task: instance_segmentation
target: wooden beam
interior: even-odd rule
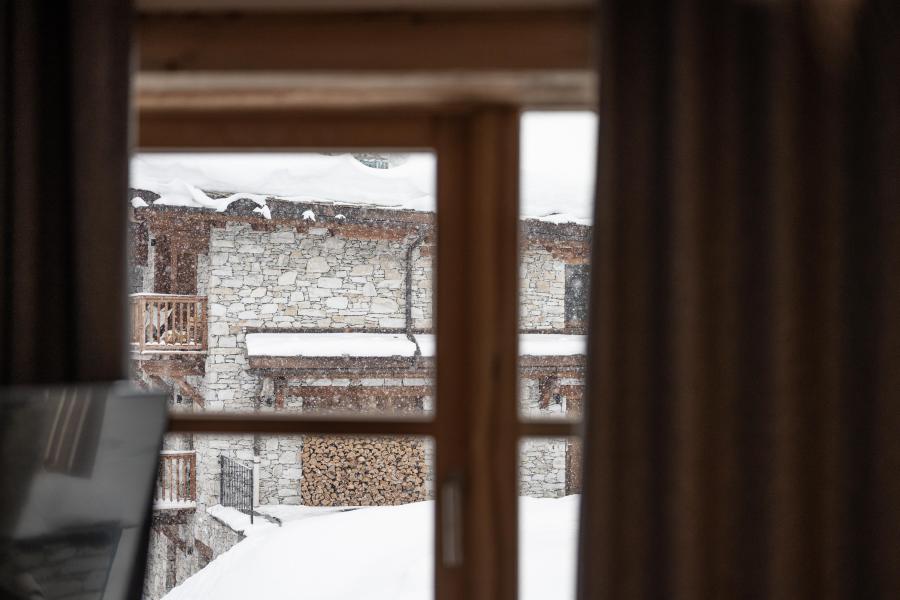
[[[589,110],[595,108],[598,87],[596,73],[588,69],[540,70],[390,73],[300,73],[280,74],[152,72],[137,73],[135,81],[135,105],[139,111],[194,110],[284,109],[288,108],[358,110],[434,107],[448,107],[486,103],[514,104],[533,109],[554,109]]]
[[[392,111],[361,114],[328,111],[264,110],[214,111],[167,110],[163,111],[143,111],[139,113],[137,146],[141,151],[177,149],[181,151],[212,149],[239,151],[262,149],[308,149],[325,150],[387,148],[398,150],[426,150],[434,145],[434,118],[428,113]]]
[[[410,376],[408,372],[415,369],[419,366],[418,359],[411,357],[348,357],[344,356],[328,357],[293,356],[289,357],[251,356],[249,360],[249,366],[253,369],[284,370],[312,370],[324,372],[335,371],[343,373],[351,372],[368,377],[367,373],[372,370],[395,370],[403,376]]]
[[[278,10],[295,12],[300,11],[358,11],[379,12],[416,9],[420,11],[435,10],[467,10],[543,8],[583,8],[591,6],[593,0],[304,0],[300,3],[296,0],[136,0],[135,4],[138,10],[143,12],[162,11],[199,11],[220,12],[224,10],[239,11],[268,12]]]
[[[163,13],[139,15],[137,26],[140,72],[253,72],[406,71],[589,70],[593,66],[592,11],[588,9],[559,10],[402,13],[303,13],[205,14]]]
[[[583,431],[582,421],[569,418],[563,419],[526,420],[520,423],[518,427],[518,435],[523,438],[526,437],[577,437],[582,435]]]
[[[173,379],[183,395],[189,397],[193,403],[201,408],[205,408],[205,400],[202,394],[193,386],[182,378],[179,377],[180,378]]]
[[[362,417],[318,416],[306,414],[285,413],[281,411],[264,415],[256,414],[216,413],[206,411],[201,413],[169,413],[169,433],[230,433],[289,434],[352,435],[364,436],[385,435],[410,435],[429,436],[434,435],[434,422],[429,418],[423,417],[395,418],[383,418],[378,415],[366,415]]]
[[[176,378],[191,375],[203,375],[205,371],[205,355],[192,354],[187,356],[178,356],[171,359],[160,359],[138,360],[138,368],[144,372],[149,376],[155,376],[165,378]]]

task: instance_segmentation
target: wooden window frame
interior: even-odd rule
[[[142,151],[281,151],[341,149],[426,150],[437,153],[437,220],[435,412],[426,416],[329,415],[269,413],[262,415],[214,413],[172,413],[169,432],[385,435],[425,435],[435,439],[435,600],[466,599],[516,600],[518,583],[518,444],[522,437],[567,437],[580,435],[580,424],[571,420],[520,420],[518,408],[518,307],[519,247],[518,174],[520,112],[518,106],[474,105],[406,111],[326,111],[295,109],[245,110],[161,110],[140,112],[137,147]]]

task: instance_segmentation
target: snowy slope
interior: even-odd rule
[[[281,527],[262,530],[241,542],[165,596],[165,600],[379,600],[425,600],[433,597],[433,539],[434,503],[429,501],[400,506],[364,508],[348,512],[332,513],[290,522]],[[521,533],[520,570],[521,597],[525,600],[566,600],[574,597],[574,566],[579,497],[571,496],[560,499],[522,498],[520,502]]]

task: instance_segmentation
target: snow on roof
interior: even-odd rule
[[[313,153],[181,153],[141,153],[131,160],[131,187],[156,193],[160,196],[153,204],[225,210],[235,200],[248,199],[258,204],[257,212],[270,219],[267,202],[269,198],[293,201],[376,207],[401,210],[435,211],[436,159],[431,153],[412,153],[403,164],[386,169],[370,168],[349,155],[325,155]],[[522,118],[521,180],[522,216],[557,223],[591,224],[596,147],[596,115],[588,112],[528,112]]]
[[[525,356],[561,356],[582,355],[586,353],[586,336],[582,335],[556,334],[519,334],[519,354]],[[434,357],[435,349],[434,336],[429,334],[417,334],[415,338],[423,357]]]
[[[520,334],[519,339],[519,355],[540,356],[559,356],[582,355],[586,354],[586,347],[587,341],[585,335],[554,334]]]
[[[247,356],[297,357],[389,357],[393,356],[412,357],[415,353],[416,345],[403,334],[359,333],[256,333],[246,334]]]
[[[417,346],[422,357],[433,357],[435,353],[434,335],[428,334],[415,334],[415,344],[402,334],[364,333],[315,333],[278,332],[272,333],[251,333],[246,336],[248,356],[291,357],[386,357],[394,356],[413,357]],[[519,340],[521,356],[560,356],[583,355],[586,351],[586,336],[562,334],[521,334]]]

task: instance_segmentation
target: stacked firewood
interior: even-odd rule
[[[426,476],[429,467],[426,463],[424,441],[389,438],[366,438],[319,436],[306,436],[302,448],[302,465],[301,496],[303,504],[314,506],[347,506],[392,505],[424,500],[426,496]]]

